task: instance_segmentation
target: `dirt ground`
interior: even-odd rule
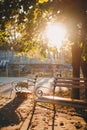
[[[32,99],[32,95],[29,95],[28,98],[19,97],[17,96],[11,99],[9,99],[6,97],[1,97],[0,100],[0,130],[51,130],[54,125],[54,130],[78,130],[87,130],[87,116],[85,115],[84,114],[84,118],[82,114],[80,114],[76,113],[74,109],[65,107],[61,107],[61,105],[57,110],[55,118],[55,124],[52,119],[53,119],[53,112],[51,110],[37,106],[32,122],[29,128],[29,124],[31,115],[32,112],[31,112],[33,105]]]
[[[33,98],[32,94],[30,94],[25,98],[21,96],[16,96],[14,92],[13,96],[10,99],[9,97],[9,93],[6,95],[1,95],[0,98],[0,130],[87,130],[87,113],[86,111],[82,113],[78,113],[72,108],[58,106],[57,111],[55,116],[55,120],[54,121],[53,115],[53,111],[49,110],[49,109],[38,106],[37,105],[36,110],[33,118],[32,121],[31,125],[29,125],[30,121],[30,118],[32,114],[33,102]],[[47,104],[44,105],[47,106]]]

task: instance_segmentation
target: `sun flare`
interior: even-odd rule
[[[49,23],[46,28],[46,35],[48,39],[50,45],[51,44],[59,48],[61,47],[62,43],[62,42],[65,38],[67,32],[66,28],[63,24],[59,23],[60,24],[55,24]]]

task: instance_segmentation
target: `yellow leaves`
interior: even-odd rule
[[[83,53],[82,56],[83,61],[87,61],[87,53]]]
[[[33,22],[35,23],[38,15],[38,9],[37,7],[34,11],[34,18]]]
[[[39,59],[39,54],[40,56],[39,51],[38,49],[34,47],[35,48],[31,48],[33,49],[28,52],[27,51],[27,55],[26,53],[27,57],[31,58],[35,58],[38,57]]]
[[[86,57],[84,56],[82,56],[83,61],[86,61]]]
[[[48,13],[47,11],[44,11],[42,15],[43,18],[47,18],[46,17]]]
[[[17,53],[13,55],[16,57],[24,56],[26,53],[24,52],[17,52]]]
[[[81,41],[80,46],[81,49],[83,47],[83,43]]]
[[[38,0],[39,3],[42,4],[45,2],[48,2],[48,0]]]
[[[82,53],[82,57],[83,61],[87,61],[87,41],[85,41],[83,45]]]

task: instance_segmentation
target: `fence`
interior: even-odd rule
[[[23,76],[27,76],[29,74],[34,74],[39,73],[39,76],[55,76],[55,75],[58,71],[60,73],[61,72],[65,72],[67,74],[71,73],[71,69],[67,68],[67,70],[64,65],[60,64],[8,64],[7,68],[6,66],[6,74],[7,72],[9,73],[5,75],[9,76],[7,77],[11,76],[15,77],[19,76],[17,77]]]

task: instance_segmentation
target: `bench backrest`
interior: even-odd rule
[[[59,77],[55,77],[54,82],[54,86],[57,87],[61,87],[74,88],[87,88],[87,78],[69,78],[65,77],[67,78]]]
[[[53,84],[54,88],[53,91],[53,95],[55,95],[57,87],[58,88],[60,89],[60,88],[64,88],[64,87],[70,90],[75,89],[73,88],[77,89],[81,89],[82,91],[87,89],[87,78],[72,78],[64,77],[60,77],[56,76],[54,79],[54,83]],[[62,89],[62,90],[63,90],[64,89]]]

